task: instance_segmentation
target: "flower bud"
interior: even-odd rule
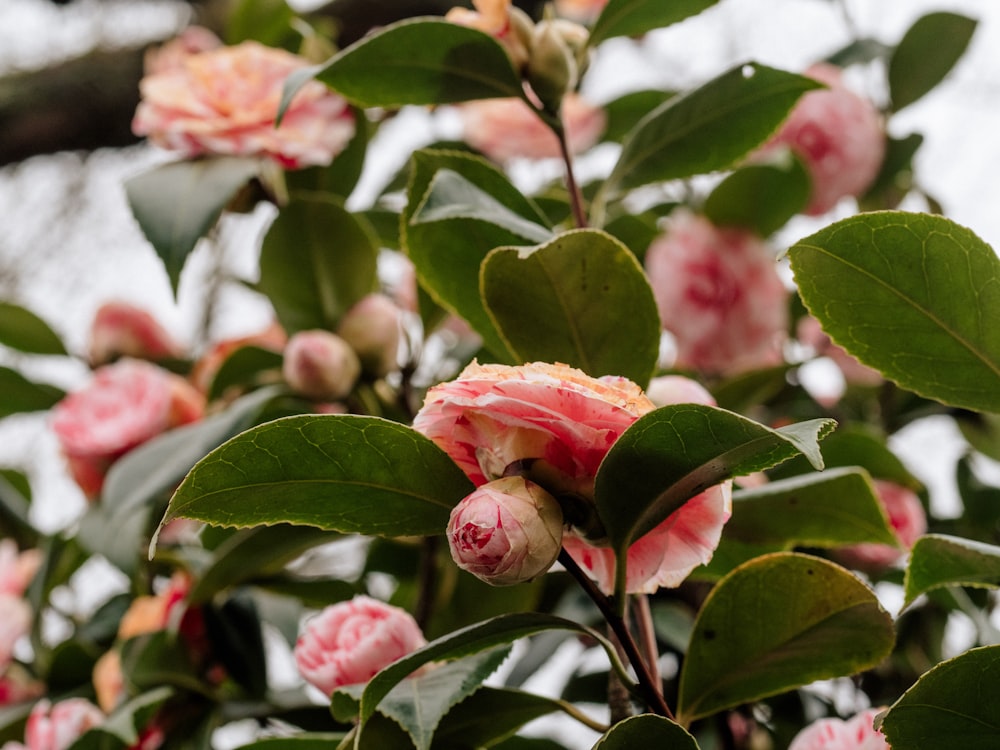
[[[557,501],[541,487],[519,476],[511,476],[492,481],[478,488],[459,503],[452,511],[447,532],[452,557],[458,566],[491,585],[502,586],[528,581],[545,572],[555,561],[561,549],[563,522],[562,511]]]
[[[103,722],[105,717],[99,708],[84,698],[68,698],[52,705],[46,698],[36,703],[28,718],[25,730],[25,742],[27,750],[65,750],[87,731]]]
[[[360,374],[361,364],[353,349],[345,340],[331,332],[320,330],[298,332],[291,337],[285,350],[282,370],[285,379],[294,390],[310,398],[335,400],[347,396],[353,388]]]
[[[182,357],[183,349],[157,321],[145,310],[124,302],[110,302],[102,305],[97,311],[90,330],[89,359],[92,366],[100,366],[122,357],[131,357],[150,360]]]
[[[397,355],[401,336],[400,309],[384,294],[370,294],[359,301],[345,314],[338,327],[337,334],[351,346],[361,362],[362,368],[367,372],[378,378],[398,369]]]
[[[578,78],[578,70],[574,55],[553,21],[543,21],[536,26],[532,35],[527,71],[527,79],[533,90],[548,111],[558,111],[560,104],[565,93],[575,88]]]

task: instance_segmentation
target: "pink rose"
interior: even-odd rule
[[[90,331],[89,358],[92,366],[98,366],[122,357],[156,360],[183,356],[183,349],[173,338],[147,311],[125,302],[109,302],[102,305],[96,312]]]
[[[512,6],[512,0],[473,0],[474,10],[461,7],[454,7],[444,16],[447,21],[463,26],[474,28],[496,38],[505,48],[515,69],[519,69],[525,65],[529,57],[528,46],[532,24],[530,17],[518,8]]]
[[[677,351],[676,366],[715,375],[730,375],[778,364],[782,361],[781,345],[787,328],[788,291],[779,277],[774,255],[765,243],[753,234],[744,230],[718,228],[703,217],[684,211],[675,211],[665,233],[653,241],[645,256],[646,270],[654,292],[663,326],[675,337]]]
[[[561,155],[557,138],[524,101],[516,98],[504,98],[465,102],[458,109],[462,117],[465,141],[494,161],[504,164],[516,158],[542,159],[557,158]],[[569,93],[564,97],[561,114],[566,131],[569,148],[572,153],[581,153],[596,144],[606,125],[606,116],[602,109],[588,103],[577,94]]]
[[[821,63],[811,66],[804,74],[827,85],[828,89],[810,91],[803,95],[777,133],[758,153],[764,153],[786,145],[803,160],[812,178],[812,194],[806,213],[815,216],[830,210],[842,197],[861,195],[872,183],[880,170],[885,153],[885,135],[881,116],[871,101],[852,92],[842,82],[841,70],[835,66]]]
[[[296,391],[310,398],[325,400],[335,400],[346,397],[352,390],[360,375],[361,363],[351,346],[341,337],[324,330],[300,331],[291,337],[285,349],[282,372],[287,383]]]
[[[549,569],[561,550],[563,515],[557,500],[538,485],[519,476],[510,476],[484,484],[461,501],[452,511],[447,532],[452,558],[458,566],[491,585],[504,586],[531,580]]]
[[[43,554],[37,548],[19,552],[16,542],[11,539],[1,539],[0,544],[0,595],[22,596],[41,564]]]
[[[927,530],[926,514],[918,496],[910,489],[886,480],[874,479],[873,483],[876,495],[880,501],[902,549],[889,545],[874,543],[862,543],[837,549],[836,554],[839,560],[852,567],[875,572],[883,570],[897,562]]]
[[[797,734],[787,750],[892,750],[881,732],[873,728],[874,717],[884,709],[874,708],[860,712],[850,719],[824,718],[812,723]]]
[[[19,596],[0,593],[0,674],[4,671],[13,659],[13,652],[16,642],[30,631],[32,620],[32,611],[30,605]]]
[[[366,296],[349,309],[337,326],[337,334],[350,345],[360,360],[364,370],[379,378],[399,369],[398,352],[402,333],[401,310],[389,297],[383,294],[374,293]]]
[[[184,379],[152,364],[139,360],[123,359],[95,370],[94,379],[84,388],[69,395],[53,408],[52,425],[74,478],[88,496],[93,497],[99,493],[104,476],[113,462],[132,449],[171,428],[196,421],[203,416],[205,399]]]
[[[82,698],[69,698],[53,705],[46,699],[40,700],[33,708],[27,721],[25,733],[25,742],[27,750],[64,750],[90,729],[101,724],[106,716],[99,709],[87,700]]]
[[[329,696],[340,686],[366,682],[386,666],[424,646],[426,641],[416,621],[404,610],[364,596],[358,596],[351,600],[329,606],[307,623],[295,646],[294,655],[300,673],[306,680]]]
[[[308,61],[285,51],[249,41],[233,47],[226,47],[183,56],[174,64],[146,75],[140,83],[141,101],[133,119],[132,131],[160,146],[177,151],[187,158],[210,154],[268,157],[288,169],[329,164],[354,135],[354,118],[345,100],[317,81],[307,82],[295,96],[278,129],[274,126],[284,82],[291,73],[309,65]]]

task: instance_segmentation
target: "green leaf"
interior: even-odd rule
[[[11,537],[22,547],[32,547],[37,545],[38,533],[30,522],[30,485],[26,484],[27,479],[23,474],[9,470],[0,470],[0,537]]]
[[[787,691],[817,680],[853,674],[876,665],[891,652],[894,642],[893,622],[865,583],[844,569],[822,559],[794,553],[774,553],[746,563],[729,574],[712,590],[700,611],[681,673],[677,717],[682,725],[724,709]]]
[[[986,588],[1000,587],[1000,547],[962,538],[937,534],[929,534],[918,538],[911,551],[904,581],[905,595],[905,605],[909,605],[920,595],[934,589],[946,586],[966,586]]]
[[[341,733],[310,732],[285,736],[268,737],[257,739],[250,743],[239,746],[238,750],[248,750],[252,748],[256,750],[330,750],[337,747],[338,743],[344,739],[345,735]]]
[[[175,295],[180,275],[186,260],[198,241],[212,228],[231,199],[253,178],[259,174],[259,159],[243,157],[213,157],[197,160],[176,162],[156,167],[125,182],[125,191],[132,211],[140,227],[165,265]]]
[[[299,195],[282,209],[265,236],[261,250],[259,290],[269,298],[282,325],[290,333],[313,329],[334,330],[341,317],[354,304],[376,288],[377,245],[372,231],[364,219],[349,213],[337,199],[326,194]]]
[[[672,0],[668,2],[661,0],[609,0],[601,14],[595,22],[591,32],[589,42],[591,46],[598,44],[606,39],[618,36],[639,36],[653,30],[671,25],[699,13],[716,4],[719,0]]]
[[[212,604],[202,608],[209,651],[225,671],[226,675],[242,687],[249,698],[264,699],[267,689],[267,665],[260,619],[253,598],[241,589],[220,604]]]
[[[898,111],[921,98],[941,82],[963,55],[977,26],[977,22],[970,18],[949,12],[937,12],[922,16],[908,29],[889,60],[888,79],[893,110]]]
[[[478,99],[524,96],[522,84],[504,48],[492,37],[480,31],[436,18],[414,18],[389,25],[365,37],[345,49],[321,66],[307,69],[288,78],[279,111],[284,111],[296,91],[309,79],[315,77],[359,107],[397,108],[406,105],[436,105]]]
[[[351,109],[355,124],[355,133],[343,150],[337,155],[331,164],[286,172],[285,179],[289,193],[293,198],[303,192],[315,192],[324,193],[346,201],[356,187],[362,173],[368,151],[370,135],[374,128],[367,119],[364,111],[358,108]]]
[[[187,647],[173,634],[166,630],[158,631],[126,640],[121,646],[121,664],[125,683],[130,689],[151,690],[165,686],[169,686],[203,694],[208,688],[192,664]]]
[[[833,340],[854,356],[914,393],[952,405],[993,412],[1000,412],[1000,328],[991,323],[1000,318],[1000,261],[992,249],[972,232],[942,217],[898,212],[877,212],[844,219],[801,241],[788,251],[802,300]]]
[[[774,465],[801,453],[808,456],[818,470],[823,466],[817,442],[835,426],[831,420],[814,420],[775,430],[733,413],[700,404],[682,404],[663,407],[643,416],[627,429],[610,449],[599,469],[595,482],[595,499],[599,515],[614,548],[621,551],[657,525],[690,498],[730,477],[751,473]]]
[[[617,723],[594,744],[593,750],[630,750],[641,747],[653,747],[670,748],[670,750],[698,750],[698,745],[694,738],[680,725],[666,718],[652,714],[640,714],[626,719]]]
[[[8,302],[0,302],[0,344],[23,352],[47,355],[65,355],[67,352],[60,338],[45,321],[26,308]]]
[[[447,455],[431,441],[408,427],[379,418],[349,415],[305,415],[279,419],[244,432],[213,451],[193,468],[171,499],[163,522],[182,516],[224,526],[248,526],[284,523],[307,525],[335,531],[383,536],[444,534],[451,508],[473,489],[471,483]]]
[[[671,98],[677,95],[677,91],[647,90],[641,90],[625,94],[603,105],[607,121],[603,136],[604,140],[617,143],[621,143],[638,120]]]
[[[886,150],[879,173],[864,195],[859,198],[859,208],[864,211],[869,211],[896,208],[913,186],[913,158],[925,139],[919,133],[912,133],[903,138],[886,137]]]
[[[811,190],[811,180],[801,161],[789,151],[784,151],[768,163],[757,163],[742,167],[723,180],[708,196],[703,206],[703,213],[713,224],[724,227],[731,226],[748,229],[765,238],[777,230],[807,206]]]
[[[561,234],[545,244],[531,248],[496,248],[483,261],[480,281],[483,300],[497,330],[509,349],[522,361],[562,362],[579,368],[593,376],[620,375],[646,386],[655,369],[658,355],[661,326],[654,297],[643,270],[632,253],[611,236],[598,230],[577,230]],[[628,310],[628,315],[612,314]]]
[[[226,17],[225,39],[227,45],[235,45],[248,40],[254,40],[271,47],[280,47],[292,34],[292,23],[295,16],[294,12],[284,0],[237,0]]]
[[[72,743],[67,750],[121,750],[138,745],[141,730],[146,729],[156,713],[175,693],[173,688],[164,686],[155,688],[132,699],[117,708],[98,726],[88,730]]]
[[[880,729],[894,750],[938,750],[945,747],[954,747],[958,741],[963,750],[992,750],[1000,746],[1000,715],[997,711],[996,697],[1000,689],[1000,646],[993,645],[970,650],[959,656],[939,664],[925,674],[890,707],[887,713],[876,719],[876,727]]]
[[[48,410],[57,404],[66,395],[63,391],[53,386],[34,382],[29,380],[15,370],[0,366],[0,419],[18,413]]]
[[[240,347],[234,351],[222,362],[211,381],[207,396],[209,402],[225,397],[228,390],[235,388],[246,388],[255,385],[270,372],[280,372],[284,358],[281,353],[268,349],[250,345]]]
[[[435,739],[445,747],[494,747],[498,741],[508,738],[522,726],[530,721],[557,711],[565,711],[567,707],[565,702],[518,690],[482,687],[448,712],[442,720],[435,733]]]
[[[638,122],[624,142],[621,155],[603,189],[609,196],[622,188],[628,189],[654,182],[687,177],[726,168],[764,141],[773,133],[802,94],[821,85],[814,80],[754,63],[749,63],[732,69],[697,89],[669,100]]]

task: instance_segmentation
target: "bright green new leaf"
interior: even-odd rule
[[[937,534],[929,534],[918,538],[911,551],[904,582],[906,606],[910,604],[920,595],[933,589],[948,586],[965,586],[989,588],[1000,587],[1000,547],[962,538]]]
[[[10,368],[0,366],[0,419],[18,413],[49,410],[66,395],[63,391],[53,386],[30,381],[18,372]]]
[[[920,17],[908,30],[889,59],[888,80],[893,110],[898,111],[919,99],[940,83],[963,55],[977,26],[977,22],[973,19],[949,12],[936,12]]]
[[[229,202],[260,170],[259,159],[244,157],[214,157],[197,160],[168,163],[125,181],[125,191],[132,211],[140,227],[165,265],[175,295],[180,275],[187,258],[197,243],[214,225]]]
[[[473,489],[468,479],[440,447],[406,426],[380,418],[350,415],[311,415],[282,418],[246,431],[216,449],[194,467],[172,497],[163,522],[182,516],[222,526],[250,526],[283,523],[307,525],[329,530],[383,536],[444,534],[451,508]]]
[[[887,712],[875,721],[894,750],[939,750],[950,747],[960,747],[964,750],[994,750],[1000,746],[1000,713],[997,709],[997,697],[1000,692],[1000,646],[993,645],[970,650],[938,665],[926,673],[889,708]]]
[[[590,35],[589,44],[593,46],[608,38],[619,36],[639,36],[653,30],[671,25],[699,13],[716,4],[719,0],[609,0],[601,14],[595,22]]]
[[[482,298],[500,336],[520,361],[562,362],[581,369],[593,376],[620,375],[646,386],[655,369],[658,355],[661,326],[651,287],[634,254],[611,236],[598,230],[576,230],[559,235],[546,244],[531,248],[496,248],[483,261],[480,279]]]
[[[717,584],[700,610],[681,673],[677,717],[682,725],[724,709],[787,691],[817,680],[850,675],[875,666],[891,652],[894,642],[893,620],[862,581],[844,569],[822,559],[795,553],[777,553],[760,557],[737,568]]]
[[[597,741],[592,750],[633,750],[641,747],[645,748],[658,747],[673,750],[698,750],[699,746],[693,736],[677,723],[666,718],[652,714],[640,714],[626,719],[616,724]]]
[[[283,327],[290,333],[313,329],[334,330],[343,314],[354,304],[376,288],[376,262],[378,249],[373,233],[364,219],[352,214],[335,198],[320,194],[297,195],[282,209],[265,236],[261,250],[259,290],[268,296]]]
[[[67,352],[60,338],[45,321],[26,308],[8,302],[0,302],[0,344],[26,353],[49,355],[65,355]]]
[[[970,231],[940,216],[894,212],[877,212],[844,219],[799,242],[788,251],[802,300],[834,341],[863,362],[909,390],[949,405],[994,412],[1000,411],[1000,327],[994,324],[1000,317],[1000,260],[989,246]]]

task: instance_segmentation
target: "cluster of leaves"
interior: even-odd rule
[[[897,544],[871,485],[873,477],[923,490],[885,443],[893,431],[930,413],[954,416],[977,451],[1000,457],[1000,334],[988,322],[1000,316],[1000,259],[974,234],[939,216],[884,210],[850,217],[797,242],[788,252],[801,300],[838,344],[891,381],[879,388],[851,388],[832,413],[797,386],[792,365],[707,382],[722,409],[688,405],[660,408],[635,423],[612,448],[595,479],[595,503],[617,556],[701,489],[725,479],[768,470],[769,483],[735,493],[733,516],[714,559],[680,588],[651,597],[658,649],[681,659],[679,672],[655,686],[676,709],[672,717],[644,713],[600,729],[603,750],[656,743],[682,748],[736,747],[725,716],[741,711],[780,747],[811,717],[834,710],[804,688],[813,681],[861,673],[860,688],[875,705],[891,705],[881,725],[895,750],[942,747],[960,735],[969,746],[992,746],[1000,734],[990,697],[1000,681],[1000,654],[985,588],[1000,585],[1000,490],[979,484],[968,457],[958,466],[963,515],[931,521],[931,532],[915,544],[904,574],[891,570],[883,578],[904,588],[907,609],[895,622],[860,576],[828,560],[827,551],[851,543]],[[181,567],[194,577],[187,604],[200,609],[223,680],[207,681],[172,631],[135,638],[122,646],[123,668],[133,699],[74,746],[130,747],[153,712],[178,717],[168,746],[205,746],[214,727],[240,717],[302,731],[253,743],[276,750],[309,750],[310,746],[549,749],[560,745],[516,736],[524,723],[559,710],[580,719],[579,703],[607,701],[591,674],[575,674],[560,699],[535,695],[517,687],[546,664],[555,643],[572,637],[602,649],[626,685],[632,680],[600,626],[601,615],[565,573],[506,589],[490,589],[454,567],[439,541],[452,508],[472,486],[442,450],[407,426],[424,384],[412,379],[423,347],[414,347],[400,380],[363,386],[348,415],[318,415],[280,386],[256,387],[281,356],[249,348],[234,353],[209,392],[227,399],[214,416],[154,439],[115,463],[101,495],[72,532],[43,536],[29,523],[30,486],[17,471],[0,474],[0,531],[46,554],[29,596],[39,615],[54,607],[48,596],[96,552],[126,573],[139,593],[158,575]],[[467,149],[437,145],[419,150],[369,210],[347,210],[378,116],[397,109],[494,97],[526,97],[520,77],[499,42],[476,30],[425,17],[390,25],[360,40],[288,85],[285,99],[312,76],[350,99],[363,126],[331,167],[288,174],[288,197],[262,241],[258,286],[287,332],[334,328],[348,308],[378,286],[377,253],[403,250],[417,269],[423,330],[428,337],[447,314],[459,315],[482,339],[481,359],[504,363],[562,361],[594,375],[623,375],[644,386],[657,371],[661,324],[640,259],[669,205],[633,213],[630,198],[647,186],[726,172],[699,204],[712,221],[772,234],[804,207],[810,184],[800,163],[740,165],[740,160],[769,137],[815,81],[749,61],[684,94],[637,92],[610,103],[607,139],[621,143],[619,159],[606,177],[588,188],[590,227],[570,227],[572,195],[558,189],[526,197],[500,168]],[[335,692],[329,712],[300,691],[276,691],[267,677],[264,623],[294,642],[301,613],[365,592],[375,573],[392,576],[395,602],[419,614],[430,643],[362,685]],[[260,169],[254,158],[214,158],[166,165],[127,183],[128,201],[176,287],[189,253]],[[891,115],[934,88],[959,57],[975,24],[949,13],[920,18],[896,47],[862,39],[834,56],[839,63],[887,60]],[[54,646],[36,635],[31,670],[54,697],[87,690],[95,660],[110,647],[130,596],[121,594]],[[590,46],[673,24],[716,3],[611,0],[590,29]],[[0,315],[0,343],[29,355],[68,356],[57,336],[29,310],[6,304]],[[891,141],[883,170],[860,206],[892,210],[913,185],[910,166],[921,136]],[[344,534],[369,538],[360,574],[307,576],[287,563]],[[0,415],[50,409],[64,394],[0,368]],[[975,618],[980,646],[945,661],[943,627],[954,610]],[[176,517],[209,523],[196,542],[157,546],[155,530]],[[516,640],[537,635],[501,687],[483,687]],[[0,712],[0,740],[19,737],[28,706]],[[430,661],[444,664],[406,681],[404,677]],[[254,36],[249,14],[240,13],[240,34]],[[466,361],[478,352],[458,350],[448,355]]]

